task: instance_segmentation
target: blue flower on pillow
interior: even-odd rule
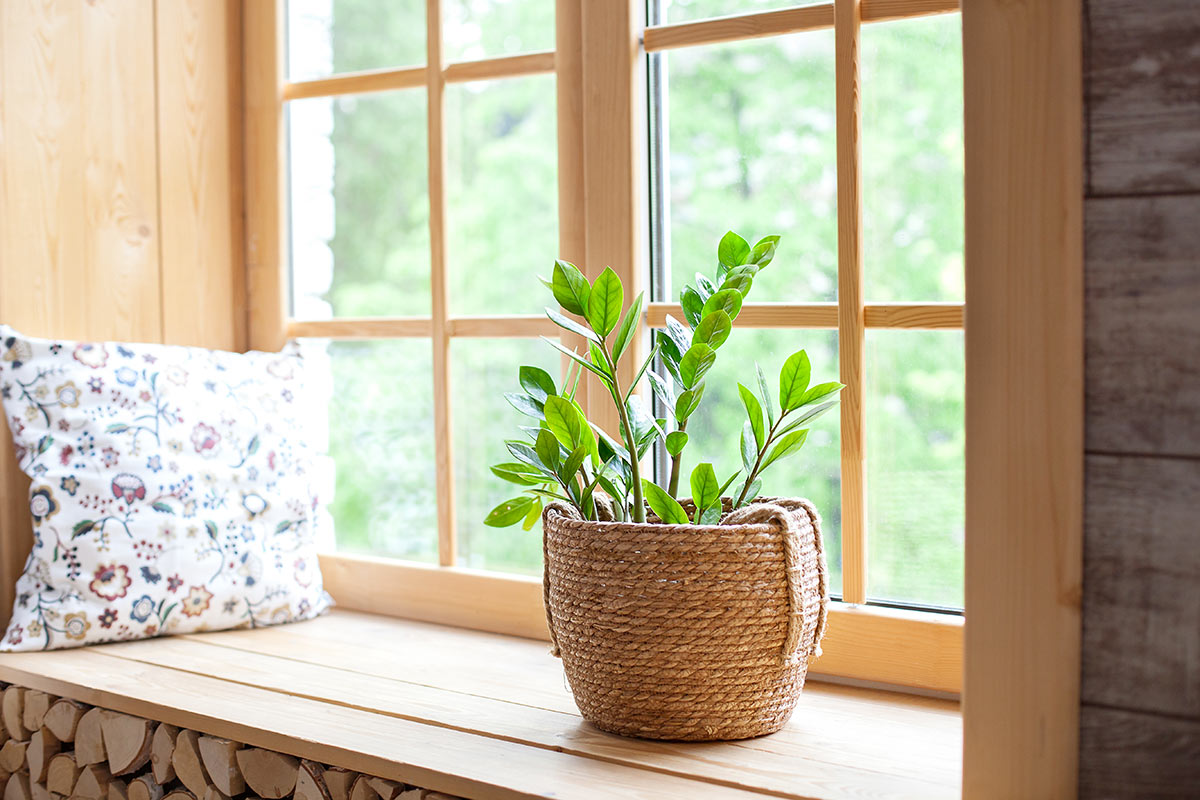
[[[154,612],[154,602],[149,595],[144,595],[134,601],[130,614],[130,617],[137,622],[142,623],[146,622]]]
[[[119,367],[114,374],[118,382],[130,387],[134,386],[138,378],[138,373],[130,367]]]

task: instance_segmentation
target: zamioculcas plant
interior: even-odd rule
[[[547,307],[547,316],[561,327],[588,340],[588,353],[580,354],[551,339],[545,340],[571,360],[562,388],[542,369],[523,365],[519,371],[520,392],[505,395],[512,405],[536,423],[521,428],[526,437],[505,442],[514,460],[491,467],[494,475],[524,488],[524,494],[500,504],[485,519],[487,525],[503,527],[522,522],[527,530],[535,524],[547,499],[571,504],[584,520],[597,520],[603,504],[617,521],[646,522],[646,505],[665,523],[715,524],[721,516],[725,491],[738,484],[734,508],[747,505],[759,495],[764,470],[802,449],[811,423],[835,405],[842,383],[831,382],[810,386],[811,366],[803,349],[787,359],[780,374],[777,409],[762,368],[756,365],[759,395],[739,382],[738,388],[747,416],[741,434],[742,467],[722,482],[711,463],[700,463],[692,470],[689,483],[694,510],[691,519],[678,499],[683,455],[689,442],[687,424],[705,397],[705,377],[716,362],[718,350],[727,341],[756,276],[773,261],[780,236],[766,236],[753,246],[731,230],[719,242],[715,275],[696,274],[695,285],[686,285],[679,296],[685,322],[668,315],[665,330],[655,332],[651,349],[628,386],[622,385],[618,366],[628,354],[645,303],[641,293],[624,309],[624,288],[617,274],[607,267],[592,283],[571,263],[556,260],[550,281],[543,279],[562,311]],[[603,385],[619,415],[620,427],[616,440],[589,421],[575,397],[585,371]],[[665,487],[642,475],[642,462],[650,448],[661,441],[671,462]],[[634,391],[645,377],[668,414],[656,419],[646,398]],[[652,369],[657,360],[665,374]],[[598,491],[608,499],[598,504]]]

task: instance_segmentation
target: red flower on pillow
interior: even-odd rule
[[[204,423],[199,423],[195,425],[191,434],[191,440],[197,453],[205,454],[205,451],[210,451],[214,449],[221,438],[220,434],[212,427]]]
[[[122,473],[113,478],[111,488],[115,498],[122,499],[127,503],[132,503],[134,499],[143,500],[147,494],[144,482],[136,476],[129,473]]]
[[[112,601],[125,596],[133,580],[129,577],[127,567],[123,565],[108,564],[99,566],[95,571],[93,580],[89,583],[89,588],[93,593],[107,601]]]

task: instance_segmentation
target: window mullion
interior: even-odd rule
[[[436,453],[436,482],[438,517],[438,542],[439,564],[452,567],[456,561],[453,449],[450,413],[449,338],[447,327],[446,246],[446,229],[444,99],[445,80],[441,47],[441,15],[440,0],[427,0],[427,57],[426,86],[427,90],[428,192],[430,211],[431,272],[434,430]]]
[[[866,520],[864,450],[864,411],[863,396],[865,320],[863,285],[861,175],[861,126],[859,92],[859,39],[861,20],[861,0],[835,0],[836,113],[838,222],[838,344],[841,380],[846,386],[841,395],[841,431],[842,555],[843,597],[846,602],[861,603],[866,600]]]

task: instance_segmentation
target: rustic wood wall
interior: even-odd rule
[[[244,282],[241,265],[240,5],[233,0],[4,0],[0,5],[0,320],[32,335],[165,342],[235,348],[244,345]],[[14,584],[30,545],[30,523],[24,499],[29,485],[15,469],[7,428],[0,424],[0,618],[8,619]]]
[[[1190,0],[1088,0],[1086,15],[1086,76],[1088,140],[1088,181],[1085,214],[1086,240],[1087,430],[1080,792],[1083,798],[1200,797],[1200,3]]]

